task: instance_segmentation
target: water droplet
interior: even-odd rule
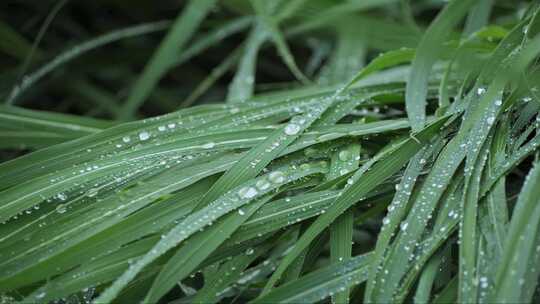
[[[305,164],[301,164],[299,167],[299,169],[305,171],[305,170],[309,170],[311,167],[311,165],[310,164],[304,163]]]
[[[490,126],[491,125],[495,122],[495,117],[492,116],[487,118],[487,122]]]
[[[284,130],[285,134],[290,135],[295,135],[299,133],[300,129],[300,128],[297,124],[291,123],[289,123],[285,128]]]
[[[42,291],[43,292],[40,292],[37,294],[35,296],[36,299],[42,299],[46,296],[46,292]]]
[[[480,282],[481,288],[485,288],[484,289],[488,287],[488,278],[484,276],[482,277],[480,277]]]
[[[497,106],[501,106],[502,104],[502,100],[501,99],[497,99],[495,102],[496,107]]]
[[[408,227],[408,223],[406,222],[402,222],[400,225],[401,232],[402,231],[406,231]]]
[[[284,182],[285,180],[285,176],[283,172],[279,171],[273,171],[275,172],[271,172],[268,177],[270,181],[271,182],[275,184],[279,184]]]
[[[238,209],[238,214],[242,216],[246,214],[245,213],[242,209]]]
[[[263,179],[259,180],[258,180],[255,185],[259,190],[265,190],[271,187],[270,183],[267,180]]]
[[[140,140],[143,141],[148,140],[150,137],[150,133],[146,131],[143,131],[138,134]]]
[[[213,142],[210,142],[203,144],[201,147],[205,149],[211,149],[215,147],[215,143]]]
[[[482,87],[479,87],[477,90],[477,94],[480,95],[484,94],[486,91],[486,89]]]
[[[170,129],[174,129],[176,126],[176,124],[174,123],[170,123],[166,126]]]
[[[62,204],[58,204],[60,205],[57,205],[56,210],[56,212],[62,214],[66,212],[67,210],[66,206]]]
[[[248,248],[245,253],[247,255],[252,255],[254,253],[254,249],[252,248]]]
[[[243,187],[245,188],[241,188],[238,192],[238,195],[243,199],[249,199],[255,197],[258,193],[258,191],[253,187]]]
[[[122,139],[123,142],[127,143],[131,141],[131,138],[128,136],[124,136]]]
[[[67,195],[63,193],[58,193],[56,196],[59,200],[64,201],[67,199]]]
[[[390,219],[387,217],[385,217],[382,222],[384,226],[385,225],[386,225],[390,223]]]
[[[351,153],[349,151],[345,150],[341,151],[340,151],[338,155],[339,160],[344,161],[346,161],[350,159],[351,157]]]

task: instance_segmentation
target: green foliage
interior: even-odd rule
[[[540,229],[539,98],[540,6],[532,1],[457,0],[451,1],[202,0],[153,2],[120,0],[98,5],[90,1],[58,1],[38,3],[0,4],[1,95],[5,104],[0,106],[0,302],[5,303],[388,303],[519,303],[540,301]]]

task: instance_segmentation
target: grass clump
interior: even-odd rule
[[[28,2],[2,4],[0,28],[3,72],[0,90],[5,102],[0,108],[0,292],[2,303],[137,303],[397,303],[402,302],[519,303],[540,301],[538,285],[540,266],[540,198],[538,62],[540,51],[540,6],[534,2],[477,0],[431,1],[333,1],[191,0],[179,5],[175,0],[156,3],[117,1],[102,6],[89,2],[43,2],[30,11]]]

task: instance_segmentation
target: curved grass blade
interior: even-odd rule
[[[417,180],[420,175],[426,160],[433,152],[426,148],[422,148],[409,163],[400,182],[397,187],[397,191],[388,208],[389,212],[383,220],[383,224],[380,231],[375,248],[373,261],[370,267],[369,277],[363,299],[367,302],[371,302],[372,293],[377,283],[377,277],[385,261],[387,249],[396,229],[404,216],[408,207],[411,195]]]
[[[442,10],[428,28],[419,44],[414,57],[412,65],[412,69],[408,79],[405,100],[407,112],[413,131],[418,131],[424,126],[426,113],[425,111],[428,80],[432,67],[438,58],[445,39],[448,34],[451,30],[462,18],[466,13],[469,7],[473,5],[476,0],[453,0]]]
[[[343,289],[348,288],[361,283],[367,279],[368,267],[371,260],[371,254],[368,254],[354,257],[346,261],[332,264],[324,268],[313,272],[297,280],[279,287],[267,294],[252,301],[253,304],[262,303],[296,303],[300,302],[305,303],[318,302],[337,292],[343,291]]]
[[[358,171],[352,176],[352,183],[346,186],[342,194],[331,207],[313,223],[303,235],[289,254],[285,257],[276,271],[267,283],[263,291],[263,295],[269,292],[272,287],[277,283],[283,273],[290,264],[301,252],[305,248],[310,244],[312,240],[338,217],[343,212],[383,181],[396,172],[425,144],[432,138],[447,119],[447,117],[435,122],[425,129],[415,135],[415,139],[410,138],[393,147],[381,152],[377,158],[375,164],[367,163]]]
[[[330,227],[330,255],[331,263],[337,263],[349,259],[352,254],[352,250],[354,215],[353,210],[347,210],[344,214],[340,215]],[[334,153],[329,171],[328,178],[333,179],[354,170],[358,168],[360,156],[360,144],[351,144]],[[345,291],[337,293],[332,299],[333,303],[349,303],[349,291],[347,288]]]
[[[510,228],[505,243],[503,259],[499,265],[493,290],[490,301],[498,303],[515,302],[524,302],[531,301],[536,285],[538,278],[540,259],[538,251],[538,246],[540,246],[540,238],[538,232],[540,228],[540,206],[538,203],[538,197],[540,197],[540,167],[536,161],[533,167],[527,176],[526,180],[518,199],[510,224]]]
[[[238,210],[238,213],[232,213],[228,214],[205,230],[194,235],[169,259],[153,283],[144,300],[146,302],[151,303],[156,302],[175,285],[190,274],[202,262],[241,225],[256,211],[264,204],[270,200],[271,196],[261,198]]]
[[[120,118],[127,119],[132,118],[139,106],[143,104],[161,78],[168,70],[189,39],[197,29],[200,23],[209,12],[216,2],[216,0],[198,0],[194,1],[190,1],[182,11],[175,21],[171,28],[145,67],[141,75],[137,80],[132,89],[128,98],[123,106],[123,111],[124,115]]]
[[[11,104],[15,102],[18,97],[38,81],[58,67],[79,56],[87,52],[113,42],[123,39],[146,34],[164,30],[170,26],[170,21],[159,21],[130,27],[108,33],[77,45],[67,50],[60,54],[43,66],[30,74],[23,77],[22,81],[12,89],[6,101],[7,104]]]
[[[249,181],[228,191],[210,204],[191,214],[171,230],[154,246],[152,250],[139,260],[100,295],[96,301],[106,303],[111,302],[126,285],[146,266],[175,246],[181,243],[200,229],[210,225],[216,220],[229,212],[242,206],[282,185],[299,179],[312,174],[325,171],[317,166],[308,166],[304,170],[296,171],[295,168],[287,168],[286,170],[273,172],[267,176],[263,176],[257,179]],[[257,183],[262,181],[269,183],[269,187],[257,187]]]
[[[255,76],[255,72],[257,57],[260,48],[268,36],[268,33],[260,22],[255,22],[245,43],[245,47],[243,49],[243,53],[238,68],[232,81],[229,86],[227,96],[227,102],[234,103],[241,103],[252,97],[254,89]]]

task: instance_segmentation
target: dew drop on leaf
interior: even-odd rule
[[[57,213],[58,213],[62,214],[66,212],[67,210],[66,206],[62,204],[58,204],[60,205],[57,205],[56,209],[55,209]]]
[[[255,185],[257,189],[261,190],[265,190],[267,189],[271,186],[270,184],[267,180],[263,179],[262,179],[258,181],[257,181]]]
[[[288,123],[284,130],[285,134],[290,135],[297,135],[300,130],[300,129],[299,125],[292,123]]]
[[[351,155],[349,151],[345,150],[341,151],[340,151],[338,155],[339,160],[344,161],[346,161],[350,159]]]
[[[43,299],[46,295],[46,293],[44,292],[40,292],[34,296],[36,297],[34,298],[39,299]]]
[[[213,142],[210,142],[203,144],[201,147],[205,149],[211,149],[215,147],[215,143]]]
[[[238,192],[239,197],[243,199],[249,199],[255,197],[258,193],[258,191],[253,187],[243,187],[245,188],[241,188]]]
[[[270,181],[271,182],[275,184],[279,184],[284,182],[285,180],[285,176],[283,172],[279,171],[273,171],[275,172],[271,172],[268,177]]]
[[[150,133],[146,131],[143,131],[138,134],[140,135],[138,135],[140,140],[143,141],[148,140],[150,137]]]
[[[406,222],[402,222],[400,225],[401,232],[402,231],[406,231],[408,227],[408,223]]]

